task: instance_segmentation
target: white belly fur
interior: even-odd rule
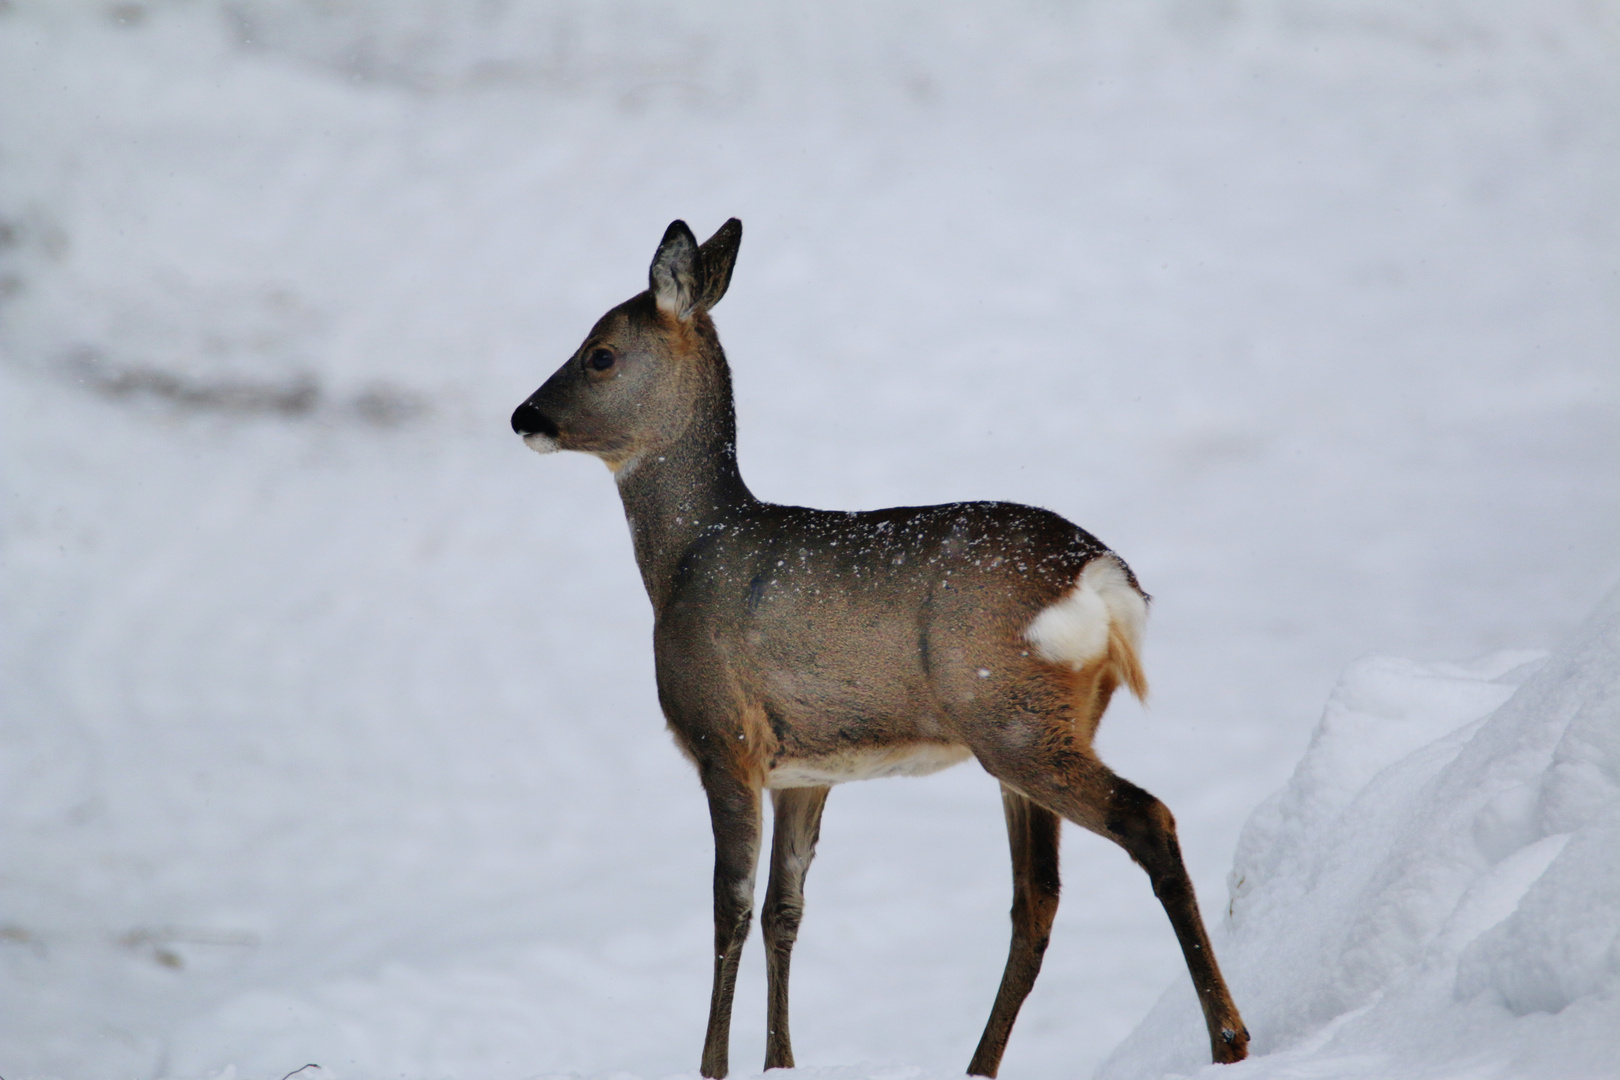
[[[917,776],[930,774],[960,763],[972,755],[966,746],[935,742],[921,742],[907,745],[859,749],[821,758],[782,760],[768,775],[765,787],[773,789],[820,786],[892,776]]]

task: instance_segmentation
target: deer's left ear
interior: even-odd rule
[[[652,261],[649,272],[649,287],[659,309],[684,321],[691,319],[699,308],[704,290],[704,268],[695,238],[684,221],[676,220],[670,224]]]
[[[727,290],[739,248],[742,231],[740,219],[732,218],[725,222],[715,234],[700,247],[699,254],[702,267],[703,291],[699,306],[701,310],[708,310],[718,303]]]

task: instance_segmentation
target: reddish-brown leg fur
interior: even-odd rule
[[[1105,835],[1119,843],[1148,874],[1153,887],[1175,930],[1204,1013],[1214,1062],[1228,1063],[1244,1059],[1249,1036],[1222,978],[1198,909],[1195,894],[1181,857],[1173,817],[1168,809],[1148,792],[1118,777],[1097,762],[1095,766],[1108,776],[1106,795],[1094,795],[1089,802],[1106,806]]]
[[[762,914],[762,928],[767,952],[768,1022],[765,1069],[794,1067],[789,1028],[789,974],[791,954],[803,913],[803,882],[815,852],[823,809],[830,789],[826,787],[781,789],[771,793],[774,817],[770,875]]]
[[[1214,1062],[1227,1063],[1244,1059],[1249,1037],[1218,968],[1179,849],[1173,816],[1158,799],[1109,770],[1090,750],[1091,737],[1117,682],[1106,673],[1096,681],[1041,664],[994,704],[984,703],[997,719],[984,716],[971,729],[980,736],[973,748],[984,767],[1014,792],[1047,811],[1118,843],[1145,871],[1175,931],[1204,1013]],[[1043,945],[1057,901],[1057,840],[1052,837],[1050,861],[1042,864],[1034,847],[1040,841],[1020,833],[1038,826],[1017,826],[1008,802],[1015,879],[1014,946],[989,1025],[968,1070],[973,1074],[994,1077],[1009,1029],[1041,963],[1038,950],[1028,959],[1036,941]],[[1050,912],[1028,911],[1018,892],[1035,888],[1020,867],[1020,847],[1033,867],[1026,873],[1050,875]],[[1028,919],[1028,929],[1020,929],[1020,918]]]
[[[1013,932],[1009,955],[990,1018],[967,1070],[970,1075],[995,1077],[1013,1024],[1039,973],[1060,899],[1059,861],[1061,818],[1003,785],[1002,794],[1011,850],[1014,885],[1012,912]]]

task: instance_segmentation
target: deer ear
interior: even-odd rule
[[[731,218],[698,250],[703,270],[703,290],[699,308],[707,310],[717,304],[727,291],[740,244],[742,224],[737,218]]]
[[[652,261],[649,272],[649,287],[659,309],[684,321],[689,320],[698,309],[703,291],[703,266],[695,238],[684,221],[676,220],[670,224]]]

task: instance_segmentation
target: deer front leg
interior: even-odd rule
[[[1060,892],[1059,857],[1061,818],[1004,785],[1002,792],[1012,858],[1014,889],[1012,912],[1013,932],[1009,955],[990,1018],[967,1070],[969,1075],[995,1078],[1014,1022],[1039,973],[1058,905]]]
[[[750,927],[760,830],[760,800],[758,790],[719,769],[704,772],[703,783],[709,799],[716,854],[714,876],[715,962],[709,1017],[700,1072],[712,1080],[724,1079],[728,1072],[730,1018],[741,951]]]
[[[795,1067],[789,1030],[788,992],[790,960],[803,912],[803,882],[815,852],[824,805],[830,789],[826,787],[812,787],[772,791],[774,822],[770,873],[762,916],[762,927],[767,950],[768,1018],[765,1069]]]

